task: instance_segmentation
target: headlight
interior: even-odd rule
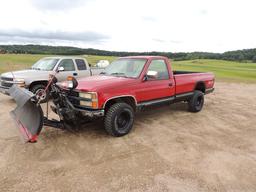
[[[93,96],[92,93],[85,93],[81,92],[83,93],[79,93],[79,96],[83,98],[90,99],[92,99]]]
[[[21,78],[14,78],[13,80],[15,84],[16,84],[20,87],[25,87],[25,80]]]
[[[24,83],[26,81],[24,79],[20,78],[14,78],[14,80],[13,81],[17,83]]]
[[[97,93],[95,92],[80,92],[79,95],[80,99],[81,98],[86,100],[80,100],[80,105],[91,108],[96,109],[98,108],[98,100]]]

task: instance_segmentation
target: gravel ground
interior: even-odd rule
[[[204,109],[199,113],[190,113],[186,111],[188,106],[184,103],[177,104],[159,109],[137,114],[134,128],[129,135],[119,138],[108,136],[102,128],[100,122],[91,124],[74,134],[69,132],[46,127],[42,132],[38,142],[34,144],[22,144],[8,113],[16,105],[10,98],[0,94],[0,191],[105,191],[197,191],[256,191],[256,84],[241,84],[217,82],[215,93],[206,96]]]

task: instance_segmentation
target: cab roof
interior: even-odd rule
[[[51,56],[47,57],[43,57],[42,59],[85,59],[83,57],[79,56]]]
[[[120,57],[120,58],[135,59],[169,59],[167,57],[163,56],[154,56],[146,55],[143,55],[139,56],[134,56]]]

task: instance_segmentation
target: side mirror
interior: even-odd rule
[[[57,72],[61,72],[65,70],[63,66],[59,67],[58,66]]]
[[[148,71],[144,78],[144,82],[145,81],[149,79],[157,79],[158,72],[156,71]]]

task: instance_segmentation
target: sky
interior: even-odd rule
[[[0,44],[31,44],[72,46],[84,48],[93,48],[114,51],[154,51],[177,52],[191,52],[195,51],[212,52],[222,52],[241,49],[256,48],[256,0],[0,0]]]

